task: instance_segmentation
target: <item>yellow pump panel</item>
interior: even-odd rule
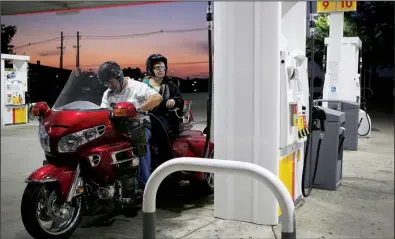
[[[279,177],[280,179],[284,184],[287,188],[293,200],[294,200],[294,196],[295,178],[295,161],[294,163],[295,157],[295,153],[292,153],[282,158],[279,163]],[[279,207],[278,211],[280,217],[281,214],[281,209]]]

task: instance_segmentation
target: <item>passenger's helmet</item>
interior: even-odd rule
[[[155,63],[159,62],[163,62],[166,68],[165,73],[167,70],[167,58],[160,54],[152,54],[151,57],[150,55],[146,61],[146,71],[149,76],[153,76],[155,75],[153,71],[153,67]]]
[[[106,61],[108,62],[104,62],[99,68],[97,74],[99,80],[102,84],[106,84],[107,83],[113,78],[117,79],[121,85],[122,87],[124,80],[124,75],[120,65],[113,61]]]

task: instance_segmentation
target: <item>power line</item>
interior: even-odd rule
[[[200,64],[206,64],[210,62],[208,61],[199,61],[195,62],[182,62],[168,63],[169,66],[178,65],[183,65]],[[125,66],[135,66],[133,67],[140,66],[145,66],[145,63],[125,63],[127,64],[122,64],[123,68],[125,68]],[[80,67],[96,67],[100,65],[101,63],[97,64],[94,64],[80,65]],[[74,66],[67,66],[64,68],[74,68]]]
[[[153,35],[165,33],[183,33],[190,32],[205,31],[208,29],[206,28],[196,28],[194,29],[189,29],[167,30],[162,30],[149,32],[132,34],[124,35],[97,35],[99,36],[92,35],[80,36],[80,39],[89,40],[113,40],[120,39],[135,38]],[[53,38],[41,41],[30,43],[20,46],[14,48],[14,50],[29,46],[47,43],[58,40],[60,40],[60,37],[55,37],[57,38]],[[75,36],[64,36],[63,40],[64,39],[67,38],[71,38],[75,39],[77,37]]]
[[[162,30],[149,32],[133,34],[123,35],[103,36],[89,36],[91,35],[82,36],[83,39],[96,39],[96,40],[100,39],[100,38],[104,40],[113,39],[117,39],[122,38],[120,39],[126,38],[130,38],[146,36],[159,34],[164,33],[180,33],[193,32],[207,30],[206,28],[197,28],[193,29],[189,29],[169,30]]]
[[[40,44],[51,42],[56,40],[60,40],[61,39],[60,37],[56,37],[56,38],[49,39],[41,41],[30,43],[20,46],[16,47],[13,48],[13,50],[19,49],[24,47],[29,46]]]

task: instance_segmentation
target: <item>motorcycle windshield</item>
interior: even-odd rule
[[[98,79],[95,71],[91,70],[84,70],[80,68],[75,68],[77,69],[73,70],[68,80],[53,106],[53,110],[68,110],[89,111],[102,109],[100,106],[103,94],[108,88],[103,85]]]

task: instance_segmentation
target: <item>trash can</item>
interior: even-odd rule
[[[344,150],[351,150],[355,151],[358,150],[358,135],[359,113],[359,105],[357,102],[345,101],[331,100],[327,100],[321,99],[323,100],[315,100],[314,103],[316,106],[318,103],[327,102],[328,104],[328,108],[344,112],[345,114],[345,126],[346,132],[345,130]]]
[[[312,187],[320,189],[335,190],[340,186],[342,178],[343,156],[343,152],[344,134],[347,129],[344,129],[345,121],[345,113],[328,108],[322,107],[318,107],[324,111],[326,115],[326,119],[324,123],[325,131],[316,130],[311,133],[311,138],[312,142],[311,146],[311,150],[309,150],[307,159],[310,159],[310,163],[306,164],[306,176],[308,180],[305,180],[305,187]],[[319,148],[319,155],[317,160],[317,158],[318,146]],[[319,122],[317,122],[318,129],[320,127]],[[321,143],[318,141],[322,135]]]

